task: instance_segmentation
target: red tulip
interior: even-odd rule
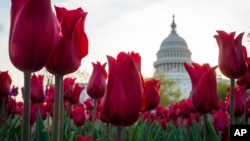
[[[68,98],[69,96],[70,98],[71,92],[75,83],[75,78],[73,78],[67,77],[69,78],[65,78],[63,81],[63,87],[64,99],[67,100]]]
[[[40,104],[40,113],[43,120],[45,120],[47,118],[47,114],[49,111],[48,110],[48,106],[47,102],[44,102]]]
[[[70,102],[72,104],[77,104],[79,101],[81,92],[83,91],[84,87],[80,86],[80,84],[76,83],[73,88],[71,92],[69,97],[67,98],[68,102]]]
[[[244,95],[246,88],[245,86],[238,86],[240,87],[236,87],[234,90],[234,99],[235,97],[234,104],[234,116],[238,117],[244,114],[245,107],[244,96]],[[229,90],[227,97],[227,99],[225,100],[227,104],[227,106],[228,112],[230,108],[228,107],[232,106],[230,104],[230,92]]]
[[[190,65],[186,63],[184,63],[184,67],[185,67],[191,79],[192,85],[192,94],[191,96],[194,108],[200,113],[203,114],[211,112],[219,107],[219,99],[217,93],[216,74],[215,70],[217,67],[210,68],[209,64],[203,64],[201,67],[200,65],[196,63],[192,63],[192,65]]]
[[[54,85],[50,85],[46,87],[46,92],[45,90],[46,98],[46,99],[53,103],[54,101],[55,87]]]
[[[77,141],[91,141],[91,136],[88,136],[84,137],[80,135],[77,135],[76,140]]]
[[[39,111],[39,114],[41,114],[42,119],[46,119],[47,115],[47,112],[44,106],[47,106],[42,104],[40,106],[36,103],[32,102],[30,102],[30,112],[31,110],[30,115],[30,121],[31,125],[35,123],[36,123],[36,119]],[[37,107],[38,106],[40,107]]]
[[[191,113],[195,113],[196,112],[194,108],[192,103],[191,98],[188,98],[188,99],[180,101],[181,102],[176,103],[176,112],[178,111],[178,113],[176,113],[176,116],[178,117],[189,118],[191,114]]]
[[[178,109],[177,104],[171,104],[168,108],[168,113],[167,114],[168,118],[172,119],[176,119],[179,117],[177,117],[179,110],[178,112],[177,107]]]
[[[97,104],[97,114],[96,118],[99,119],[104,123],[108,123],[108,122],[105,117],[104,112],[102,109],[103,109],[102,106],[103,106],[102,103],[103,98],[99,98],[101,99],[98,99]]]
[[[159,91],[160,85],[159,80],[152,79],[147,81],[144,84],[144,88],[143,101],[141,110],[144,111],[152,110],[156,108],[158,105],[160,101],[160,96]]]
[[[17,112],[16,100],[12,98],[8,98],[7,107],[7,114],[10,115],[15,115]]]
[[[157,117],[162,119],[167,117],[168,113],[168,111],[163,107],[158,105],[158,108],[157,106],[155,113],[156,111],[156,115]]]
[[[193,119],[190,117],[186,118],[183,118],[181,122],[183,123],[181,123],[182,125],[183,126],[188,128],[192,126],[193,124]]]
[[[196,111],[193,106],[192,101],[192,100],[193,99],[189,98],[185,100],[185,108],[183,109],[187,109],[184,111],[187,111],[191,113],[196,113]]]
[[[130,53],[133,58],[134,62],[137,67],[140,72],[141,70],[141,58],[139,54],[140,53],[134,53],[133,51]],[[127,56],[127,53],[123,52],[121,52],[117,55],[117,59],[118,61],[121,60],[126,56]]]
[[[248,57],[247,60],[248,67],[247,72],[236,80],[236,82],[239,86],[243,86],[246,85],[248,89],[249,87],[250,89],[250,57]]]
[[[80,135],[77,135],[76,140],[77,141],[90,141],[91,140],[91,136],[84,137]]]
[[[10,86],[12,82],[12,80],[8,73],[8,71],[4,71],[6,72],[0,72],[0,96],[5,97],[7,97],[10,93]]]
[[[85,113],[85,109],[84,106],[78,105],[74,105],[76,106],[73,106],[71,113],[74,124],[78,126],[82,126],[84,123],[86,119]]]
[[[77,104],[79,101],[80,95],[82,91],[85,88],[82,86],[79,85],[81,84],[75,83],[75,79],[71,78],[65,78],[64,81],[64,99],[71,103],[72,104]]]
[[[169,121],[167,118],[163,118],[165,119],[161,119],[160,122],[161,125],[163,129],[167,129],[167,125]]]
[[[147,114],[150,114],[149,123],[151,123],[151,124],[156,121],[157,117],[155,113],[153,112],[143,112],[141,116],[144,121],[147,122],[148,121],[148,117],[149,115]]]
[[[245,118],[249,118],[250,116],[250,96],[249,93],[246,99],[245,111],[246,113]]]
[[[37,106],[36,103],[30,102],[30,124],[33,125],[36,121],[37,110]]]
[[[127,126],[131,125],[136,122],[139,115],[140,110],[142,102],[143,90],[143,84],[141,75],[132,53],[129,53],[121,56],[118,55],[117,60],[110,56],[108,56],[109,72],[108,80],[107,85],[107,89],[102,101],[101,111],[104,115],[105,119],[110,123],[117,126]]]
[[[47,112],[48,112],[51,117],[53,117],[53,103],[50,101],[46,101],[46,104],[43,106],[47,106],[45,107]]]
[[[12,0],[11,11],[11,17],[9,39],[9,55],[11,61],[15,67],[22,71],[28,72],[32,72],[40,70],[47,63],[50,56],[56,45],[61,38],[60,31],[60,26],[58,21],[52,10],[50,0],[21,0],[23,1],[16,0]]]
[[[92,99],[89,98],[85,100],[84,103],[86,107],[87,110],[93,110],[94,105]]]
[[[62,32],[63,36],[60,41],[57,45],[55,50],[54,50],[46,67],[49,72],[56,75],[64,75],[76,71],[79,67],[81,63],[81,59],[87,55],[88,53],[88,41],[87,36],[85,33],[84,27],[85,19],[87,15],[87,13],[85,12],[80,8],[73,10],[68,10],[64,8],[56,7],[55,7],[57,15],[57,17],[62,27]]]
[[[102,106],[100,106],[101,109],[99,113],[100,114],[98,118],[99,119],[104,123],[109,123],[105,117],[104,112],[102,109]]]
[[[84,137],[80,135],[77,135],[76,140],[77,141],[91,141],[91,136],[86,136]],[[93,140],[96,141],[100,141],[100,139],[95,139],[97,140]]]
[[[31,101],[35,103],[41,103],[44,99],[44,84],[43,86],[44,76],[42,75],[38,75],[38,76],[34,74],[31,77]]]
[[[235,32],[232,32],[228,34],[226,32],[222,31],[217,31],[218,35],[216,35],[214,36],[216,40],[219,47],[219,68],[222,73],[223,74],[229,78],[238,78],[245,74],[247,70],[247,64],[245,58],[246,57],[244,51],[242,44],[242,41],[243,33],[240,33],[234,40],[235,34]]]
[[[214,126],[214,127],[217,132],[218,133],[222,133],[227,134],[229,128],[230,118],[229,120],[229,115],[227,111],[219,110],[215,112],[213,116]]]
[[[20,102],[16,102],[17,113],[18,115],[22,115],[23,113],[23,104],[24,106],[23,102],[19,101]]]
[[[103,64],[103,65],[99,62],[95,63],[97,64],[93,63],[92,62],[93,67],[93,71],[89,80],[87,87],[87,94],[93,99],[98,99],[102,97],[103,97],[104,94],[106,89],[106,81],[107,73],[105,69],[106,63]]]

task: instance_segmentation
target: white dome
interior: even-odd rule
[[[169,34],[169,36],[164,39],[161,44],[160,48],[188,48],[186,41],[175,32],[171,32],[171,34]]]

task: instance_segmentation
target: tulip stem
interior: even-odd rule
[[[36,126],[35,124],[36,128],[35,135],[35,140],[38,141],[39,139],[38,140],[39,136],[39,131],[38,133],[39,129],[38,124],[37,124],[39,119],[40,111],[40,103],[36,103],[36,113],[37,111],[36,118]]]
[[[128,126],[129,134],[129,141],[132,141],[133,137],[133,127],[131,125],[129,128]]]
[[[122,132],[123,128],[121,126],[117,126],[117,133],[116,140],[114,141],[122,141]]]
[[[29,72],[24,72],[24,86],[23,101],[24,105],[23,109],[23,113],[22,128],[22,141],[30,141],[30,101],[29,103],[30,99],[30,79],[31,73]]]
[[[60,125],[59,126],[60,122],[59,120],[61,119],[58,117],[62,115],[58,112],[62,111],[58,109],[62,107],[60,107],[60,100],[58,100],[62,97],[59,95],[62,95],[62,77],[56,75],[55,78],[55,94],[53,110],[53,119],[52,136],[52,140],[55,141],[60,141],[60,133],[59,135],[60,131],[59,129]]]
[[[108,122],[107,124],[107,141],[109,141],[110,131],[110,126]]]
[[[248,93],[250,89],[246,88],[245,92],[244,93],[244,103],[245,107],[244,114],[244,121],[245,123],[243,124],[247,125],[248,123],[248,118],[246,116],[247,107],[246,106],[246,101],[248,94]]]
[[[97,104],[97,99],[93,99],[94,103],[94,105],[92,113],[92,119],[91,132],[91,141],[93,141],[94,137],[94,129],[95,119]]]
[[[7,100],[6,102],[7,97],[3,97],[2,100],[2,115],[1,116],[3,117],[3,121],[1,121],[5,124],[4,125],[3,129],[4,128],[3,134],[4,133],[3,135],[5,139],[6,134],[7,122]]]
[[[230,78],[230,123],[231,125],[234,124],[234,87],[235,79],[234,78]]]
[[[204,116],[204,131],[205,137],[205,141],[210,141],[210,139],[208,127],[208,115],[206,114],[202,115]]]
[[[147,121],[146,128],[147,126],[146,131],[146,141],[149,141],[149,134],[150,122],[151,118],[150,120],[150,110],[148,110],[147,113]]]
[[[60,105],[59,118],[60,116],[59,121],[60,121],[59,128],[60,135],[59,135],[61,140],[64,140],[64,116],[65,112],[64,107],[64,100],[63,85],[63,76],[59,76],[60,78],[60,86],[61,84],[60,89],[60,93],[59,97],[60,95],[59,100]]]

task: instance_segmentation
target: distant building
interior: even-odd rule
[[[171,31],[169,35],[162,41],[159,51],[157,53],[157,59],[153,64],[156,71],[156,72],[165,73],[178,83],[182,94],[182,98],[186,98],[189,96],[191,89],[191,81],[189,76],[184,67],[184,62],[191,63],[192,63],[191,57],[191,53],[185,40],[177,34],[176,29],[176,24],[174,20],[174,16],[173,15],[173,20],[171,26]]]
[[[230,79],[226,78],[223,78],[223,76],[219,74],[219,75],[216,76],[216,79],[217,83],[225,83],[230,84]]]
[[[89,99],[89,97],[86,90],[87,88],[87,83],[80,83],[80,85],[84,87],[84,88],[81,93],[80,95],[79,102],[82,103],[84,102],[82,101],[85,101],[88,97]]]

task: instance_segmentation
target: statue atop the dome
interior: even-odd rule
[[[171,33],[176,33],[176,25],[174,20],[175,16],[173,14],[173,20],[171,26],[172,30]]]

